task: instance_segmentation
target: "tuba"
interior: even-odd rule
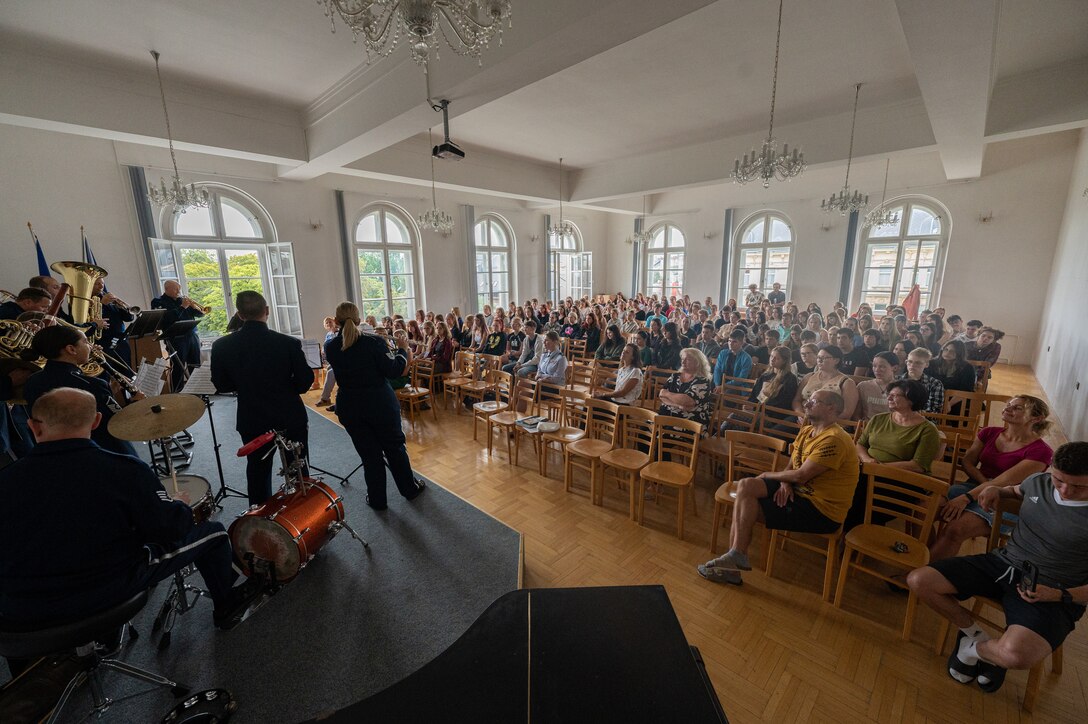
[[[101,300],[92,293],[97,280],[106,277],[108,272],[104,269],[95,265],[73,261],[62,261],[51,264],[50,268],[61,275],[70,288],[70,305],[69,312],[76,325],[86,324],[90,319],[101,318]],[[93,332],[96,340],[100,335],[100,329]]]

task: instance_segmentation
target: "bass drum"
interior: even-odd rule
[[[337,524],[344,519],[344,508],[341,496],[323,482],[307,479],[305,486],[289,494],[281,490],[259,507],[242,515],[230,525],[229,534],[235,555],[247,575],[251,576],[255,573],[273,578],[275,583],[282,583],[292,580],[318,551],[341,527]]]

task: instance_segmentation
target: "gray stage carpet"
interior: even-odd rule
[[[387,687],[422,666],[454,642],[498,596],[517,588],[520,534],[429,481],[427,492],[410,503],[401,498],[390,480],[389,510],[379,513],[364,505],[365,488],[360,470],[345,488],[329,480],[343,494],[347,521],[371,544],[367,551],[344,530],[321,550],[303,573],[235,629],[225,632],[213,629],[211,599],[205,599],[176,623],[170,648],[159,653],[150,625],[166,592],[166,581],[159,585],[135,623],[142,636],[123,658],[189,684],[194,691],[216,687],[231,690],[240,707],[231,722],[295,722],[348,705]],[[344,430],[310,410],[310,461],[334,473],[346,476],[359,462]],[[244,461],[234,455],[241,442],[234,429],[235,399],[217,396],[213,409],[227,484],[244,491]],[[115,704],[103,721],[156,723],[176,702],[164,688]],[[207,416],[190,430],[197,441],[193,465],[184,472],[204,477],[218,487]],[[147,689],[143,684],[128,684],[112,673],[106,674],[107,692],[116,697]],[[227,498],[215,518],[227,525],[246,507],[243,498]],[[89,708],[90,694],[84,689],[67,708],[66,721],[77,721]]]

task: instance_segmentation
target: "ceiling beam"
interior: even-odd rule
[[[900,21],[948,180],[977,178],[981,175],[987,114],[993,83],[999,0],[895,0]]]

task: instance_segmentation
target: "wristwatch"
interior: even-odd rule
[[[1065,588],[1061,588],[1061,597],[1060,601],[1063,603],[1070,604],[1074,603],[1073,597],[1069,591]]]

